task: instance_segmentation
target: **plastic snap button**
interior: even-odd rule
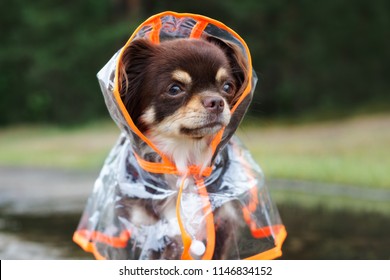
[[[192,257],[196,259],[200,259],[202,257],[205,252],[206,248],[203,242],[202,242],[198,240],[193,240],[190,247],[190,252]]]

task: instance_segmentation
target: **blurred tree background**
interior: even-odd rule
[[[127,40],[137,26],[149,16],[165,10],[198,13],[220,20],[238,32],[249,45],[259,81],[255,98],[250,110],[251,115],[264,117],[337,116],[365,111],[388,111],[390,104],[390,2],[386,0],[367,1],[359,0],[299,1],[275,0],[214,0],[191,2],[167,0],[108,0],[104,1],[34,0],[1,1],[0,36],[0,126],[18,123],[44,122],[66,124],[75,124],[108,116],[95,75],[109,59]]]

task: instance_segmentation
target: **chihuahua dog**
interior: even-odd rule
[[[121,97],[126,108],[138,129],[161,151],[175,164],[179,172],[185,172],[188,166],[196,165],[204,168],[209,165],[212,158],[210,143],[217,133],[224,127],[228,125],[231,119],[231,109],[240,97],[247,83],[247,66],[241,52],[232,44],[211,36],[198,39],[180,39],[170,40],[155,44],[146,39],[135,39],[123,53],[119,80]],[[214,216],[221,224],[217,227],[216,240],[216,247],[213,258],[218,259],[226,258],[227,245],[230,241],[231,232],[240,220],[235,210],[231,211],[233,206],[227,205],[218,209]],[[133,223],[152,224],[170,215],[174,215],[175,203],[167,203],[163,206],[165,210],[158,209],[147,202],[143,204],[138,201],[128,201],[124,203],[128,208],[127,215]],[[180,258],[179,250],[181,239],[170,237],[172,241],[165,251],[151,254],[149,258],[162,258],[171,259]],[[142,156],[149,161],[157,161],[156,154],[146,145]]]

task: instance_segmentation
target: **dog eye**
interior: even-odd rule
[[[226,82],[224,83],[222,88],[225,93],[230,94],[233,92],[234,88],[234,87],[233,83],[229,82]]]
[[[181,87],[177,84],[173,84],[168,87],[168,94],[174,96],[179,94],[183,91]]]

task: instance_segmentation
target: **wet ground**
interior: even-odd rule
[[[83,253],[71,241],[73,231],[77,225],[88,196],[92,189],[92,185],[97,173],[82,173],[57,170],[22,168],[0,168],[0,259],[69,259],[90,258],[90,256]]]
[[[0,170],[0,259],[92,259],[90,255],[82,251],[71,239],[93,185],[97,172],[84,173],[71,171],[23,168],[2,168]],[[284,254],[282,259],[390,259],[390,213],[361,211],[332,210],[322,207],[303,207],[298,204],[283,203],[278,205],[280,213],[288,231],[288,237],[283,248]],[[293,188],[304,193],[314,192],[334,198],[345,195],[351,200],[369,199],[373,203],[390,203],[390,192],[386,190],[371,191],[352,187],[279,180],[269,181],[269,187],[279,192]]]

